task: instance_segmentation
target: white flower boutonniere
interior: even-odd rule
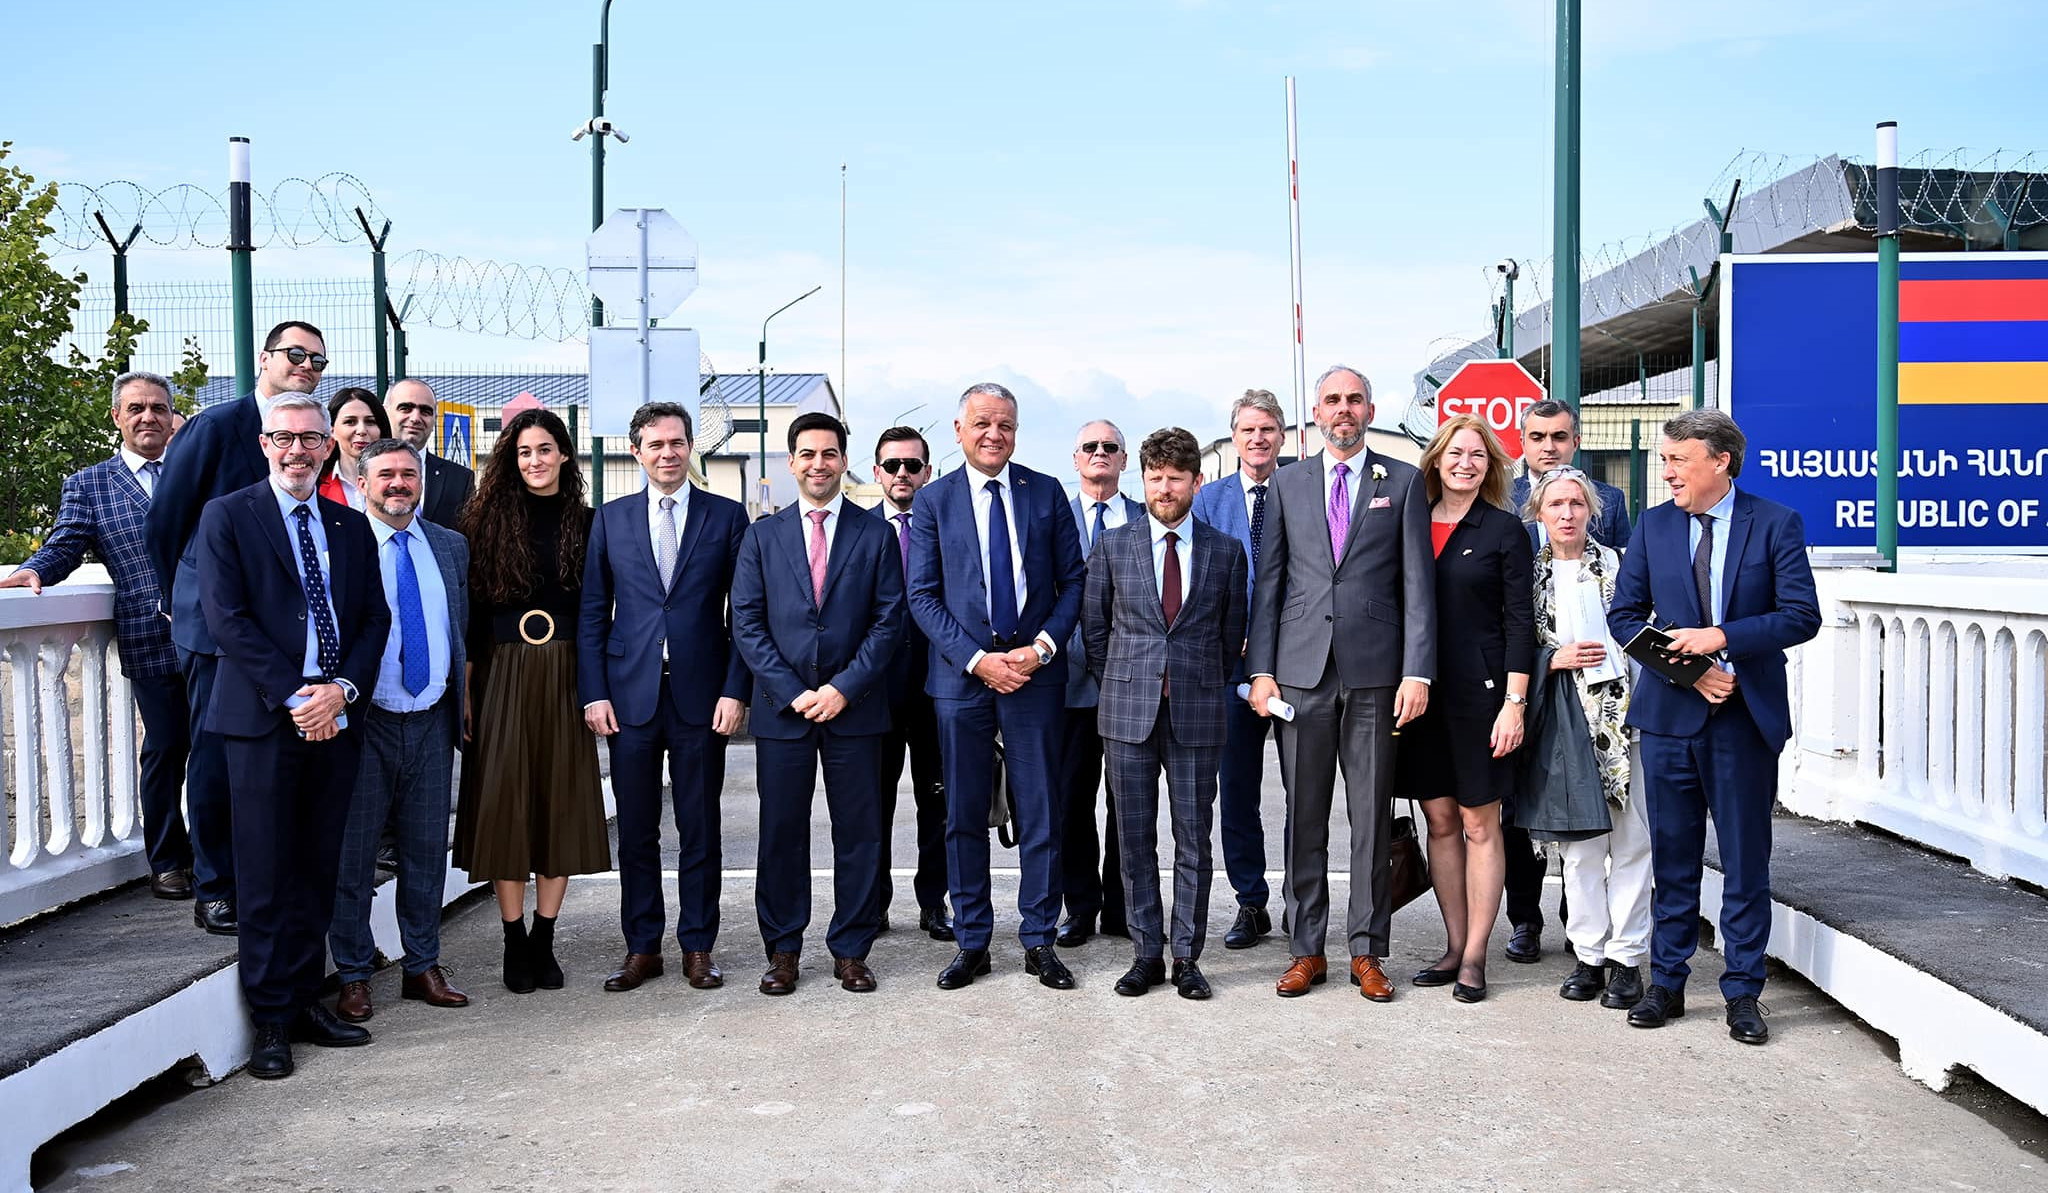
[[[1378,463],[1374,463],[1371,467],[1371,475],[1375,481],[1384,481],[1387,477],[1387,472],[1384,466]]]

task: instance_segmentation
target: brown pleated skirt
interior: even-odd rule
[[[576,698],[575,645],[558,639],[540,646],[517,642],[496,644],[480,669],[479,693],[472,714],[473,738],[464,755],[452,861],[475,881],[524,879],[531,875],[552,877],[608,871],[612,868],[594,736],[584,723]]]

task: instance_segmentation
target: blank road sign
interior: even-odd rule
[[[683,226],[663,209],[636,208],[615,210],[586,240],[587,286],[606,306],[613,321],[637,322],[641,280],[640,266],[644,228],[647,269],[648,319],[668,318],[697,287],[697,241]]]

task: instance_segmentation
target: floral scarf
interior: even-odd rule
[[[1572,672],[1590,729],[1607,799],[1616,806],[1626,808],[1630,778],[1629,738],[1624,724],[1629,701],[1629,675],[1626,669],[1621,677],[1595,684],[1587,682],[1584,671]],[[1536,555],[1534,571],[1534,612],[1539,650],[1554,650],[1567,644],[1559,639],[1552,546],[1546,541]],[[1603,607],[1611,607],[1620,560],[1617,552],[1589,538],[1581,563],[1584,576],[1599,584]]]

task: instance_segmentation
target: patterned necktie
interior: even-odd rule
[[[1713,601],[1711,572],[1714,541],[1714,519],[1711,514],[1702,513],[1694,515],[1701,528],[1701,536],[1692,561],[1692,569],[1703,625],[1714,625],[1717,620]]]
[[[899,524],[898,537],[899,552],[905,579],[908,575],[909,523],[911,515],[907,513],[897,513],[893,519]]]
[[[1100,533],[1107,508],[1106,502],[1097,501],[1092,505],[1093,517],[1090,523],[1087,546],[1091,551]]]
[[[1019,617],[1008,520],[1000,481],[992,478],[985,483],[990,499],[988,531],[988,574],[990,586],[991,629],[997,639],[1007,641],[1013,638],[1017,630]]]
[[[822,599],[825,586],[828,547],[824,529],[829,510],[810,510],[807,515],[812,523],[809,544],[809,564],[815,604],[822,608]]]
[[[671,495],[660,498],[661,517],[657,528],[656,563],[664,588],[672,587],[678,552],[678,538],[674,512],[676,499]]]
[[[154,491],[161,478],[162,460],[149,460],[142,465],[142,472],[148,479],[148,484],[144,486],[146,501],[153,499]]]
[[[1341,563],[1348,534],[1351,516],[1350,507],[1351,503],[1347,477],[1350,471],[1348,464],[1340,462],[1333,467],[1334,477],[1329,500],[1328,519],[1334,560]]]
[[[1252,576],[1256,578],[1265,522],[1267,484],[1254,484],[1251,489],[1253,497],[1253,506],[1251,516],[1251,544],[1250,559]]]
[[[299,504],[293,511],[297,524],[297,535],[303,573],[303,589],[313,617],[317,644],[316,659],[323,676],[331,679],[339,668],[339,643],[319,555],[310,528],[311,512],[307,505]]]
[[[396,583],[401,641],[401,681],[408,694],[416,697],[429,685],[430,649],[419,582],[414,560],[410,553],[410,532],[402,530],[394,533],[391,540],[397,549]]]

